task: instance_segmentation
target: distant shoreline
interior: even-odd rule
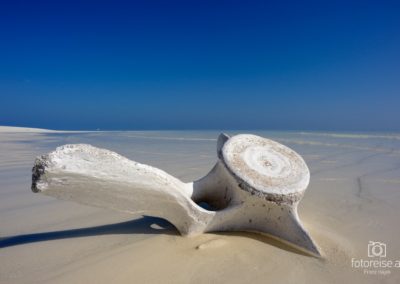
[[[243,133],[252,132],[267,131],[276,132],[274,131],[282,132],[286,132],[295,133],[300,135],[311,136],[327,137],[336,138],[365,139],[376,138],[387,139],[400,140],[400,132],[372,131],[368,132],[358,131],[316,131],[294,130],[263,130],[259,129],[247,130],[239,130],[227,129],[222,131],[220,130],[208,129],[210,130],[201,129],[203,130],[173,130],[169,129],[161,130],[155,130],[151,129],[147,130],[56,130],[37,128],[24,127],[10,126],[0,126],[0,133],[81,133],[104,132],[123,132],[127,131],[134,132],[171,131],[205,131],[234,132],[245,132]]]
[[[18,127],[8,126],[0,126],[0,132],[33,132],[37,133],[42,132],[57,132],[59,131],[45,129],[35,128]]]
[[[92,131],[94,130],[89,131],[69,130],[55,130],[36,128],[21,127],[7,126],[0,126],[0,133],[75,133],[94,132],[100,132],[98,131]]]

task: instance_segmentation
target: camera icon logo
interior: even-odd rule
[[[386,244],[381,242],[369,241],[368,246],[368,257],[386,257]]]

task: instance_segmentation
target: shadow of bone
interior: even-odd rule
[[[157,217],[143,216],[142,218],[129,221],[112,224],[75,229],[28,234],[19,235],[0,238],[0,249],[15,246],[48,241],[95,236],[108,235],[135,234],[157,235],[162,234],[174,236],[180,235],[176,228],[172,224],[165,220]],[[244,237],[259,241],[271,246],[293,253],[305,256],[310,256],[310,255],[291,246],[285,244],[266,235],[250,232],[214,232],[209,234],[213,234],[223,236],[233,236]]]
[[[88,237],[92,236],[107,235],[130,234],[144,234],[153,235],[157,234],[180,235],[172,224],[162,219],[154,217],[144,216],[142,218],[124,222],[84,228],[65,230],[47,232],[28,234],[19,235],[0,238],[0,248],[4,248],[14,246],[47,241],[72,238]]]
[[[299,249],[294,246],[290,244],[286,244],[286,243],[274,237],[267,234],[255,232],[240,231],[236,231],[234,232],[214,232],[214,233],[222,236],[225,235],[237,237],[243,237],[255,240],[263,243],[267,245],[272,246],[290,253],[296,254],[301,256],[310,257],[324,261],[324,257],[318,257],[314,255],[303,250]]]

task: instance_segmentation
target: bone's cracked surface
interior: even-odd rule
[[[159,169],[132,161],[114,152],[84,144],[65,145],[48,154],[37,158],[32,171],[32,191],[37,192],[60,199],[124,212],[161,217],[171,222],[182,235],[193,235],[205,232],[222,231],[254,231],[268,234],[311,254],[319,256],[320,252],[300,221],[297,212],[297,206],[309,182],[309,171],[303,159],[291,149],[274,141],[253,135],[243,134],[230,137],[222,133],[218,140],[217,151],[219,159],[214,167],[205,177],[190,183],[185,183]],[[215,210],[207,210],[199,206],[202,201],[208,204]]]

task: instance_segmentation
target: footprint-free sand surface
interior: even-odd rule
[[[0,283],[378,283],[400,283],[400,133],[341,133],[243,131],[276,140],[294,149],[304,157],[311,171],[311,181],[299,208],[299,215],[324,254],[322,259],[308,256],[266,236],[250,233],[235,233],[206,234],[189,238],[180,236],[173,226],[161,219],[120,213],[57,200],[30,191],[31,171],[35,157],[48,152],[63,144],[86,143],[115,151],[133,160],[160,168],[187,182],[206,175],[216,161],[216,139],[219,133],[215,131],[176,131],[64,132],[0,127]],[[380,242],[372,245],[368,248],[369,241]],[[239,131],[227,131],[233,135]]]

